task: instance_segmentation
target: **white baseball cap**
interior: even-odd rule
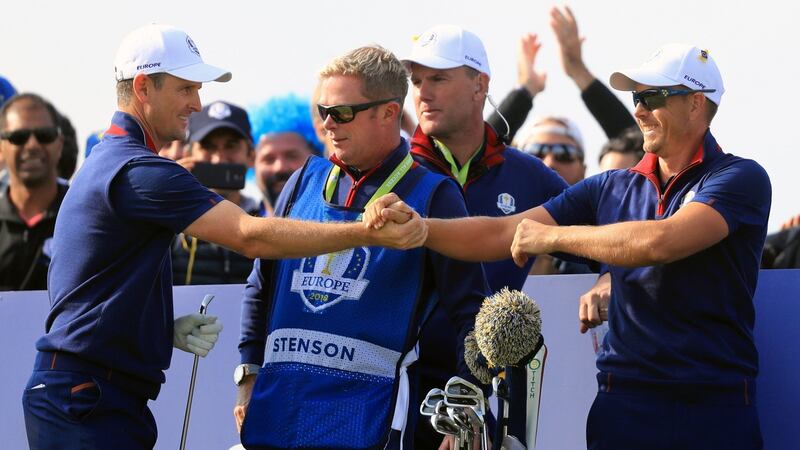
[[[437,25],[427,30],[415,40],[410,56],[401,60],[405,63],[415,63],[435,69],[448,69],[463,66],[467,66],[491,76],[488,59],[483,43],[475,34],[455,25]]]
[[[666,44],[659,49],[643,64],[638,68],[625,70],[613,73],[610,78],[610,84],[614,89],[626,91],[634,91],[637,83],[655,87],[663,87],[677,85],[683,85],[693,89],[712,89],[716,91],[704,93],[707,98],[719,106],[724,89],[721,76],[717,66],[707,50],[684,44]]]
[[[150,24],[133,31],[124,38],[117,52],[115,59],[115,72],[117,81],[132,79],[138,73],[150,74],[159,73],[166,73],[185,80],[196,82],[208,82],[212,81],[227,82],[232,78],[231,72],[204,63],[196,46],[190,37],[184,32],[171,26],[156,24]]]

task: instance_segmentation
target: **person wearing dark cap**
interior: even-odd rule
[[[197,162],[218,165],[224,163],[252,167],[254,156],[250,122],[247,112],[240,107],[227,102],[217,101],[206,106],[199,112],[191,115],[189,121],[189,155],[177,161],[190,172]],[[222,246],[179,233],[172,246],[173,284],[178,285],[227,284],[244,283],[252,268],[253,260]],[[259,215],[259,202],[237,189],[211,189],[227,200],[235,204],[248,214],[255,216]]]
[[[607,312],[610,325],[597,358],[598,392],[587,418],[587,448],[592,449],[759,449],[763,446],[754,389],[760,361],[754,340],[755,309],[753,303],[771,203],[771,184],[767,173],[757,162],[724,152],[709,128],[724,93],[722,78],[709,50],[683,44],[665,44],[638,68],[613,73],[609,82],[614,89],[632,92],[636,121],[644,136],[645,157],[632,169],[607,171],[577,183],[542,206],[505,219],[428,220],[430,233],[426,245],[444,254],[469,260],[503,258],[510,252],[520,265],[532,254],[565,252],[608,264],[611,282],[609,303],[581,303],[582,326],[596,326]],[[365,221],[372,223],[375,212],[394,199],[385,197],[365,213]]]
[[[274,258],[307,256],[372,245],[408,248],[420,245],[428,231],[419,216],[407,207],[401,214],[411,218],[411,223],[382,233],[359,224],[328,224],[249,216],[237,206],[201,185],[190,173],[174,161],[156,155],[159,147],[175,139],[185,139],[190,115],[201,110],[199,92],[203,82],[231,80],[231,73],[203,62],[197,47],[185,31],[153,23],[126,35],[115,57],[118,109],[101,143],[96,145],[68,189],[56,221],[48,283],[51,308],[45,323],[45,334],[37,342],[34,369],[22,396],[28,442],[35,449],[153,449],[158,431],[147,401],[156,398],[171,360],[173,346],[203,357],[212,349],[222,327],[214,316],[192,314],[173,320],[170,244],[178,232],[219,244],[250,257]]]

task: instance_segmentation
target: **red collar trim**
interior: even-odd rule
[[[645,153],[644,157],[640,161],[637,165],[628,170],[646,175],[649,174],[655,174],[658,167],[658,156],[652,153]],[[704,162],[704,143],[701,143],[688,165],[695,165]]]
[[[503,153],[507,147],[498,137],[497,133],[488,123],[484,123],[485,128],[484,149],[480,160],[472,163],[470,167],[470,171],[467,182],[464,188],[490,168],[503,163],[505,159]],[[411,139],[411,153],[430,162],[438,168],[444,173],[455,179],[452,175],[450,166],[440,152],[436,151],[432,140],[429,136],[425,135],[418,125]]]
[[[128,131],[117,125],[112,123],[108,130],[104,131],[104,135],[123,136],[127,136],[131,134]],[[158,151],[152,138],[137,121],[137,125],[139,125],[144,137],[144,143],[147,148],[151,150],[154,154],[158,154]]]

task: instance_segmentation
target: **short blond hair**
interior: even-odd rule
[[[399,98],[402,105],[408,90],[408,72],[404,66],[391,51],[377,45],[372,45],[354,49],[345,54],[334,59],[323,68],[319,73],[320,80],[334,76],[352,76],[363,80],[363,95],[372,101],[382,100],[389,98]]]

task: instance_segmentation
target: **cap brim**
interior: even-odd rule
[[[682,83],[655,72],[637,69],[630,69],[622,71],[613,73],[610,78],[610,84],[614,89],[622,91],[635,91],[637,84],[656,87],[670,86]]]
[[[212,132],[218,129],[223,128],[231,129],[241,135],[245,140],[250,140],[253,138],[250,136],[232,122],[224,121],[215,121],[193,132],[190,131],[189,138],[189,142],[199,142]]]
[[[433,55],[423,55],[421,56],[413,56],[403,59],[402,62],[406,64],[415,63],[427,67],[437,69],[449,69],[464,66],[462,62],[448,59]]]
[[[220,68],[203,63],[199,63],[180,68],[166,71],[171,75],[185,80],[204,83],[213,81],[224,82],[231,80],[232,76],[231,72],[225,70]]]

